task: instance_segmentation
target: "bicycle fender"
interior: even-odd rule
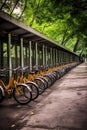
[[[27,84],[28,83],[32,83],[33,84],[37,87],[39,86],[34,82],[30,81],[25,83]]]
[[[2,92],[3,96],[5,96],[5,92],[2,86],[0,86],[0,88]]]
[[[28,88],[30,92],[32,91],[28,86],[27,84],[23,83],[18,83],[20,84],[16,84],[18,85],[16,86],[23,85]]]
[[[44,80],[38,77],[33,80],[38,79],[44,83]]]

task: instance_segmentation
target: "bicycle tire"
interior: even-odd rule
[[[56,79],[57,81],[60,77],[60,74],[56,71],[58,70],[55,70],[54,73],[56,73]]]
[[[37,77],[39,78],[35,78],[34,81],[38,86],[39,94],[42,94],[45,90],[45,83],[44,82],[41,78]]]
[[[52,74],[54,77],[54,81],[58,80],[57,79],[57,75],[55,71],[53,71]]]
[[[56,74],[53,72],[51,72],[50,75],[53,81],[53,84],[56,80]]]
[[[32,100],[36,99],[38,97],[39,93],[38,87],[36,83],[29,81],[30,82],[26,82],[26,83],[29,87],[31,90],[32,96]]]
[[[61,70],[59,68],[57,71],[59,75],[59,79],[60,78],[63,76]]]
[[[43,81],[44,79],[45,85],[45,89],[48,88],[48,82],[46,78],[42,76],[39,76],[39,79],[40,77]]]
[[[2,86],[0,86],[0,103],[4,100],[5,94],[4,90]]]
[[[29,85],[23,84],[18,84],[14,90],[13,91],[13,96],[14,98],[19,104],[24,105],[28,104],[32,99],[32,95],[31,91],[28,86]]]
[[[44,78],[45,76],[48,82],[48,87],[50,87],[51,86],[53,81],[52,81],[51,77],[47,74],[43,75]]]

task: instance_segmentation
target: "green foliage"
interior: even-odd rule
[[[11,15],[19,19],[20,17],[20,21],[24,22],[27,25],[32,27],[35,29],[36,29],[50,38],[62,45],[68,48],[73,51],[74,50],[78,53],[80,54],[82,51],[84,54],[84,48],[87,48],[87,4],[86,0],[46,0],[5,0],[4,6],[2,1],[1,3],[0,1],[0,6],[4,11],[9,13]],[[79,39],[78,42],[77,44],[77,39]],[[2,7],[3,4],[3,9]]]

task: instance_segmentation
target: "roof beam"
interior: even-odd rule
[[[39,43],[47,41],[46,39],[42,39],[37,41],[39,42]]]
[[[17,27],[13,27],[15,28],[7,29],[6,31],[11,33],[21,28]]]
[[[19,36],[22,37],[27,38],[35,35],[32,33],[27,32],[27,33],[20,34]]]
[[[42,39],[42,38],[35,35],[33,36],[25,38],[28,40],[35,41]]]

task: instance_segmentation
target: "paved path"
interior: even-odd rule
[[[13,99],[9,99],[3,102],[0,106],[0,130],[87,130],[87,64],[85,63],[82,64],[73,69],[63,77],[59,80],[55,82],[55,84],[48,89],[40,96],[34,101],[25,106],[21,106],[16,103]]]

